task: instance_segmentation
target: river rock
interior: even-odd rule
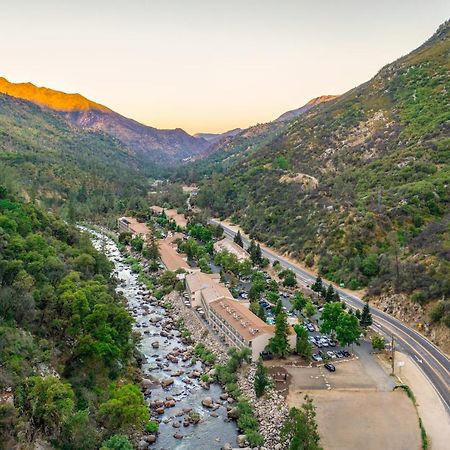
[[[227,412],[227,415],[229,418],[237,420],[239,417],[239,412],[238,408],[234,407]]]
[[[177,432],[178,433],[176,433],[172,436],[176,439],[183,439],[183,435],[182,434]]]
[[[246,436],[241,434],[237,436],[237,441],[239,448],[243,448],[245,447],[246,437]]]
[[[151,343],[152,347],[156,349],[157,348],[159,348],[160,344],[159,345],[159,341],[155,341]]]
[[[172,378],[166,378],[161,381],[161,385],[164,387],[167,387],[173,384],[174,383],[174,379]]]
[[[155,436],[157,435],[152,434],[146,437],[146,441],[151,444],[155,442],[156,442],[157,437]]]
[[[201,403],[202,403],[203,406],[208,408],[212,408],[213,404],[212,398],[210,397],[207,397],[203,398]]]

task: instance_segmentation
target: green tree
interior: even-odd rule
[[[342,312],[339,317],[337,323],[335,331],[336,331],[336,336],[341,346],[347,346],[354,343],[358,341],[361,332],[359,322],[357,318],[354,314],[350,314],[345,312]]]
[[[171,287],[173,288],[177,282],[177,276],[175,272],[170,271],[166,271],[159,277],[159,281],[163,287]]]
[[[373,321],[368,302],[365,302],[361,315],[360,320],[360,324],[361,326],[366,328],[372,325]]]
[[[241,234],[239,229],[238,231],[234,237],[234,242],[238,245],[243,248],[244,246]]]
[[[294,327],[296,334],[296,353],[301,356],[309,360],[312,354],[312,349],[311,344],[308,340],[308,333],[306,329],[302,326],[297,323]]]
[[[143,250],[144,242],[144,241],[141,236],[136,236],[130,241],[131,246],[135,251],[140,252]]]
[[[305,396],[305,401],[300,408],[291,408],[288,416],[282,427],[281,432],[282,440],[289,450],[322,450],[319,444],[320,442],[320,437],[318,431],[318,427],[315,419],[316,415],[315,408],[311,399],[307,396]]]
[[[311,300],[308,300],[304,308],[304,310],[306,317],[311,318],[316,313],[316,309],[314,305]]]
[[[74,411],[74,403],[75,395],[70,385],[53,376],[44,377],[36,376],[25,379],[19,386],[16,392],[16,403],[21,414],[30,419],[36,428],[40,429],[43,433],[58,438],[66,422],[71,418]]]
[[[289,326],[287,322],[287,316],[285,312],[281,309],[277,314],[275,318],[275,332],[273,337],[269,341],[268,345],[271,352],[275,355],[281,358],[284,358],[290,354],[290,348],[288,340],[289,332]]]
[[[109,399],[100,405],[99,410],[99,418],[108,430],[113,431],[127,431],[133,428],[138,429],[142,429],[148,420],[148,411],[142,394],[140,390],[137,386],[131,384],[127,384],[120,387],[111,386]]]
[[[322,292],[323,286],[322,280],[320,276],[318,276],[315,281],[315,282],[311,287],[312,290],[320,294]]]
[[[307,299],[301,291],[296,291],[293,296],[291,300],[292,306],[292,311],[296,311],[299,315],[303,310],[307,303]]]
[[[321,324],[320,329],[322,333],[328,334],[336,331],[336,329],[340,315],[344,312],[343,308],[342,303],[338,302],[333,302],[325,304],[321,316]]]
[[[371,340],[373,350],[384,350],[386,346],[386,344],[385,340],[382,336],[378,335],[374,335]]]
[[[158,245],[155,238],[152,236],[149,241],[145,246],[143,250],[143,256],[152,261],[157,261],[160,257],[160,253]]]
[[[103,442],[101,447],[100,450],[133,450],[133,446],[128,437],[124,435],[113,435],[107,440]]]
[[[325,298],[326,302],[330,303],[334,301],[335,301],[335,291],[331,283],[330,283],[326,291]]]
[[[256,301],[250,301],[250,307],[249,309],[262,320],[263,320],[265,323],[267,319],[264,308]]]
[[[261,358],[259,358],[258,361],[255,374],[254,387],[256,396],[261,397],[264,393],[265,389],[270,385],[270,379],[268,378],[267,371],[266,367],[265,367]]]

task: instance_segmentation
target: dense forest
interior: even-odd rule
[[[0,182],[11,191],[40,202],[42,206],[59,212],[62,217],[72,219],[103,217],[118,211],[122,211],[128,206],[133,207],[139,197],[145,196],[148,176],[154,175],[157,167],[141,165],[139,160],[124,146],[109,135],[99,132],[89,131],[70,125],[59,115],[27,101],[0,94],[0,163],[2,167]]]
[[[223,154],[218,153],[185,169],[184,178],[201,182],[197,205],[223,218],[230,217],[252,236],[293,256],[318,269],[323,276],[353,289],[369,286],[371,295],[387,291],[403,292],[422,304],[439,300],[433,312],[434,321],[442,320],[450,326],[449,281],[450,265],[449,261],[450,145],[449,132],[450,110],[450,59],[450,25],[448,21],[423,45],[408,55],[385,67],[370,81],[327,103],[320,105],[293,121],[277,132],[258,137],[257,142],[242,146],[242,136],[226,143]]]
[[[29,443],[48,442],[54,448],[69,449],[96,449],[105,441],[104,448],[108,448],[108,439],[127,441],[126,436],[140,431],[148,420],[148,412],[139,388],[133,383],[137,378],[134,356],[135,338],[132,333],[132,320],[124,306],[124,299],[115,292],[111,274],[111,265],[105,256],[95,250],[88,237],[52,214],[47,213],[33,204],[20,202],[1,186],[0,191],[0,389],[4,400],[0,406],[0,448],[11,449],[17,444],[26,449]]]

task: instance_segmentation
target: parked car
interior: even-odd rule
[[[344,356],[343,352],[341,351],[336,351],[335,354],[337,358],[343,358]]]
[[[273,354],[271,352],[267,351],[262,351],[260,354],[261,358],[264,360],[269,360],[273,359]]]
[[[351,355],[347,350],[343,350],[341,351],[345,358],[346,357],[350,357]]]
[[[322,357],[318,354],[313,354],[312,357],[313,360],[318,362],[322,361]]]
[[[315,330],[315,328],[313,324],[309,323],[306,325],[307,329],[311,332],[314,332]]]
[[[336,370],[335,366],[332,364],[330,363],[325,364],[324,366],[327,370],[331,372],[335,372]]]
[[[336,358],[336,354],[332,351],[327,351],[327,355],[331,358],[334,358],[332,359]]]
[[[329,340],[329,345],[332,347],[336,347],[337,343],[337,342],[333,340]]]

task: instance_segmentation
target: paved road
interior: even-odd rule
[[[374,323],[373,325],[376,330],[388,337],[394,336],[395,345],[401,349],[404,353],[408,354],[422,371],[437,392],[447,411],[450,415],[450,359],[444,354],[431,342],[426,338],[397,319],[371,306],[371,308]],[[262,255],[267,258],[272,262],[276,260],[280,261],[281,265],[295,272],[299,281],[305,285],[310,285],[315,281],[315,277],[300,267],[292,263],[276,253],[266,249],[262,249]],[[335,286],[342,300],[352,307],[362,309],[364,302],[357,296],[342,290]],[[232,239],[236,233],[228,226],[211,218],[211,223],[220,224],[224,229],[224,234]],[[243,237],[243,242],[247,247],[249,244],[249,240]]]

